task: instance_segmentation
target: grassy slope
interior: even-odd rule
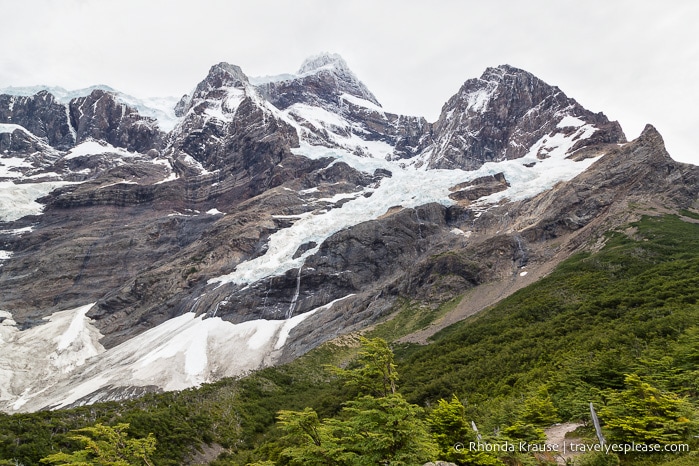
[[[410,402],[426,405],[455,394],[468,402],[469,415],[485,429],[504,424],[525,394],[545,385],[563,418],[583,417],[587,402],[598,400],[600,389],[621,387],[624,373],[636,372],[659,387],[696,398],[698,392],[699,334],[699,224],[686,222],[675,216],[645,218],[636,224],[633,234],[609,233],[605,248],[594,254],[578,254],[560,265],[551,275],[506,299],[489,310],[438,333],[430,346],[400,345],[395,348],[401,378],[400,389]],[[152,396],[125,403],[112,403],[51,413],[0,416],[0,458],[19,458],[26,464],[36,464],[37,459],[53,450],[69,445],[64,436],[68,430],[98,422],[131,422],[133,436],[155,431],[159,441],[157,464],[181,464],[181,458],[197,443],[216,441],[233,451],[226,464],[245,464],[254,449],[261,454],[274,446],[275,431],[272,427],[277,409],[316,408],[321,416],[332,416],[348,396],[323,368],[323,364],[345,364],[357,350],[349,337],[340,345],[326,344],[287,366],[263,370],[239,382],[228,380],[197,390]],[[394,319],[376,327],[368,335],[395,339],[443,314],[452,301],[440,309],[427,311],[417,303],[404,301]]]

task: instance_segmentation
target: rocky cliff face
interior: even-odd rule
[[[586,146],[602,143],[622,143],[626,141],[620,126],[617,122],[610,122],[602,113],[596,114],[585,109],[555,86],[548,85],[528,72],[506,65],[495,68],[488,68],[480,78],[467,80],[457,94],[447,102],[433,128],[435,143],[424,156],[429,168],[456,168],[475,169],[487,162],[495,162],[519,158],[532,151],[540,158],[547,157],[551,151],[557,149],[566,138],[572,139],[565,147],[566,153],[570,154]]]
[[[71,125],[75,130],[77,141],[79,143],[89,139],[102,140],[116,147],[124,148],[129,151],[144,153],[152,149],[157,149],[161,146],[163,135],[154,119],[141,116],[136,110],[123,103],[118,102],[114,94],[100,90],[95,90],[87,96],[74,99],[69,103],[69,109]]]
[[[639,215],[645,207],[672,211],[698,208],[698,168],[671,161],[659,135],[651,126],[637,139],[627,144],[618,124],[588,110],[531,74],[508,66],[488,69],[479,79],[470,79],[446,105],[438,122],[388,113],[338,56],[324,55],[306,61],[297,74],[251,81],[239,67],[221,62],[177,106],[178,124],[165,135],[153,121],[102,89],[61,104],[45,91],[32,97],[0,96],[0,345],[7,346],[0,392],[0,408],[6,411],[29,410],[121,397],[149,390],[179,389],[291,359],[338,334],[362,328],[390,314],[401,296],[435,305],[483,284],[517,281],[594,242],[601,233]],[[36,364],[37,371],[24,371],[22,364]],[[44,343],[26,346],[27,338]]]
[[[196,88],[194,93],[181,101],[182,120],[171,134],[167,154],[173,161],[178,171],[185,176],[214,174],[216,182],[227,185],[236,191],[235,197],[248,198],[261,193],[264,189],[280,185],[282,161],[292,158],[290,148],[298,145],[298,137],[294,128],[280,117],[277,111],[262,99],[239,67],[225,63],[221,63],[212,67],[208,75]]]
[[[75,130],[71,123],[67,106],[57,102],[54,96],[46,91],[41,91],[32,97],[9,95],[0,95],[0,122],[20,125],[35,136],[43,140],[52,147],[59,150],[66,150],[72,147],[76,142]]]

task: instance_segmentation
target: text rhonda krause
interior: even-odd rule
[[[596,452],[629,454],[630,453],[650,453],[669,452],[678,453],[691,451],[688,444],[656,444],[630,443],[616,444],[618,443],[606,444],[590,444],[571,442],[565,442],[561,445],[557,444],[518,442],[512,442],[506,441],[501,443],[470,442],[467,444],[457,443],[454,447],[456,451],[462,451],[466,450],[470,451],[491,452],[552,452],[564,454],[570,452]]]

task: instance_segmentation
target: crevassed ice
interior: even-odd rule
[[[304,143],[293,152],[310,158],[333,157],[363,172],[372,173],[379,168],[389,170],[393,176],[381,179],[378,187],[364,188],[364,193],[371,193],[370,198],[360,195],[332,210],[302,217],[291,226],[276,232],[270,237],[268,250],[264,255],[238,265],[232,273],[211,279],[208,283],[220,285],[227,283],[247,284],[300,267],[307,257],[317,252],[320,246],[313,247],[298,258],[293,257],[300,246],[314,241],[318,246],[331,235],[343,229],[381,216],[391,207],[399,206],[410,208],[433,202],[449,205],[453,203],[449,198],[450,188],[459,183],[502,172],[510,184],[507,190],[480,199],[475,205],[496,203],[504,199],[519,200],[534,196],[549,189],[559,181],[571,179],[589,167],[596,159],[592,158],[577,162],[565,158],[568,152],[578,140],[590,137],[595,131],[594,126],[587,124],[579,127],[576,132],[568,136],[560,133],[552,136],[545,136],[535,143],[527,155],[520,159],[486,163],[475,171],[451,170],[433,170],[419,171],[382,158],[359,157],[345,150],[314,146]],[[537,154],[541,151],[546,152],[548,158],[539,161]],[[536,162],[532,167],[524,166]]]

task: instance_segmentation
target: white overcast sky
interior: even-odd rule
[[[3,19],[0,29],[0,87],[45,84],[74,89],[102,83],[138,97],[173,95],[178,97],[192,89],[215,63],[226,61],[240,66],[250,76],[295,72],[305,57],[325,51],[339,53],[388,111],[423,116],[435,122],[444,103],[469,78],[480,76],[485,68],[506,63],[530,71],[548,83],[556,85],[587,108],[619,121],[629,139],[636,138],[647,122],[659,129],[674,159],[699,164],[699,36],[699,1],[693,0],[528,0],[429,1],[233,0],[166,1],[162,0],[0,0]]]

